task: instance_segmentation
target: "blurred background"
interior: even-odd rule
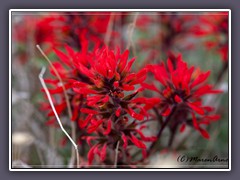
[[[211,136],[210,140],[206,140],[191,128],[187,129],[176,137],[171,150],[165,151],[169,131],[164,132],[158,152],[150,158],[149,163],[146,167],[163,168],[226,168],[229,163],[223,162],[212,163],[208,162],[194,162],[178,163],[177,158],[181,155],[187,155],[188,157],[209,158],[216,156],[220,158],[228,158],[229,120],[228,61],[228,14],[224,12],[100,12],[12,12],[12,60],[12,120],[12,166],[20,168],[39,168],[72,167],[67,164],[71,154],[71,145],[57,126],[47,115],[42,104],[48,102],[44,97],[38,76],[43,66],[48,66],[47,62],[37,50],[36,45],[40,45],[51,61],[58,60],[52,49],[54,48],[63,49],[65,43],[77,50],[81,50],[80,35],[84,34],[90,42],[98,42],[101,46],[105,44],[112,49],[119,47],[122,51],[126,48],[130,49],[131,55],[137,57],[133,68],[135,72],[148,63],[155,64],[166,61],[169,54],[174,53],[181,53],[184,60],[204,71],[211,70],[209,82],[219,89],[223,90],[223,94],[205,97],[204,102],[216,108],[216,113],[221,114],[221,120],[208,125],[208,131]],[[61,119],[65,128],[70,131],[70,121],[64,115]],[[86,162],[86,156],[81,160]],[[93,49],[93,43],[89,45]]]

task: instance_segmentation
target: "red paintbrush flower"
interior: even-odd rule
[[[180,54],[177,58],[169,58],[166,65],[162,63],[159,65],[150,65],[148,66],[154,75],[157,81],[161,83],[162,87],[163,87],[161,91],[153,84],[141,83],[146,88],[156,92],[160,95],[161,99],[159,106],[162,116],[169,116],[172,111],[173,107],[178,107],[176,111],[178,111],[176,119],[181,123],[185,124],[190,114],[192,117],[192,123],[189,123],[197,130],[206,138],[208,138],[205,131],[200,126],[200,124],[206,124],[207,121],[209,123],[213,120],[219,119],[219,116],[212,116],[211,114],[212,119],[208,118],[209,112],[213,110],[203,105],[202,102],[202,96],[210,94],[216,94],[222,92],[219,90],[214,90],[212,85],[207,84],[206,81],[210,74],[210,71],[205,72],[201,72],[199,68],[192,67],[188,67],[187,63],[183,61]],[[183,131],[184,127],[180,129]]]
[[[145,137],[139,126],[139,122],[148,117],[147,111],[152,108],[155,104],[160,102],[160,98],[154,98],[136,97],[143,89],[140,85],[146,78],[148,68],[144,68],[137,73],[131,72],[131,68],[136,58],[128,59],[129,53],[128,49],[121,54],[119,49],[115,52],[106,47],[100,48],[97,45],[92,52],[88,50],[88,42],[82,34],[80,43],[82,48],[81,52],[76,52],[66,45],[67,54],[55,48],[55,52],[62,61],[53,63],[54,66],[63,80],[65,88],[68,91],[71,102],[71,107],[73,111],[72,121],[76,121],[82,134],[80,140],[86,140],[91,148],[88,155],[90,165],[93,160],[93,155],[98,154],[101,160],[105,159],[106,153],[101,153],[104,149],[107,153],[106,149],[115,150],[118,141],[121,149],[134,145],[142,150],[144,156],[146,147],[143,142],[156,141],[155,137]],[[60,83],[57,79],[46,80],[46,82],[56,87],[49,90],[51,94],[55,94],[63,97],[63,89]],[[63,113],[67,107],[63,100],[60,104],[56,104],[56,109],[58,113]],[[50,71],[54,77],[56,75],[51,67]],[[94,146],[90,142],[89,138],[94,141]],[[53,115],[50,109],[49,115]]]
[[[98,111],[103,112],[104,106],[114,105],[114,109],[112,109],[119,117],[121,113],[125,112],[129,113],[132,117],[137,119],[142,120],[144,116],[144,109],[138,108],[131,104],[131,100],[138,92],[142,90],[141,88],[135,90],[135,86],[143,82],[146,78],[147,69],[143,69],[136,73],[131,73],[130,70],[135,58],[132,58],[128,63],[128,56],[129,52],[127,50],[122,54],[118,51],[115,55],[113,51],[106,48],[96,49],[93,53],[85,54],[80,53],[74,58],[83,60],[81,61],[74,61],[76,67],[79,73],[85,78],[85,82],[77,80],[71,80],[72,86],[74,92],[82,95],[87,96],[87,105],[92,107],[89,109],[85,109],[84,112],[85,113],[97,114]],[[133,93],[126,96],[125,94],[132,91],[134,91]],[[134,109],[140,109],[139,113],[135,112]],[[88,62],[84,60],[88,56]]]
[[[144,136],[141,132],[139,139],[133,135],[137,133],[136,129],[137,127],[137,121],[142,121],[147,115],[148,117],[147,110],[153,106],[155,102],[159,102],[159,99],[155,98],[148,99],[146,98],[133,98],[143,89],[141,88],[135,90],[135,86],[143,82],[146,78],[147,69],[143,69],[136,73],[131,73],[130,70],[135,58],[132,58],[128,63],[128,50],[121,54],[120,55],[119,49],[116,54],[107,48],[100,49],[97,49],[93,52],[89,54],[77,54],[79,55],[78,59],[84,59],[87,55],[88,59],[88,62],[82,62],[78,61],[75,65],[81,75],[86,79],[85,83],[78,80],[71,80],[73,91],[86,97],[86,104],[80,109],[81,113],[87,114],[87,118],[84,120],[80,118],[79,121],[81,128],[86,128],[88,133],[93,133],[100,137],[98,144],[106,143],[108,147],[114,146],[118,141],[126,148],[129,140],[139,148],[145,149],[147,147],[140,141],[154,141],[155,139],[144,138]],[[135,120],[131,123],[128,120],[128,114]],[[89,151],[89,157],[91,157],[92,152],[93,151]],[[97,151],[95,146],[91,146]],[[91,163],[91,158],[90,159],[89,163]]]

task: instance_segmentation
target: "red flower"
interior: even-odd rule
[[[83,95],[86,99],[86,108],[81,108],[81,113],[86,113],[91,115],[94,121],[88,121],[87,130],[88,133],[94,133],[101,136],[105,136],[105,140],[101,140],[101,143],[107,143],[109,147],[117,142],[115,141],[111,143],[108,141],[114,137],[123,144],[124,149],[128,144],[128,140],[132,140],[133,144],[140,148],[145,148],[145,144],[140,141],[154,141],[154,138],[149,139],[142,134],[139,135],[141,140],[137,139],[130,131],[135,131],[137,124],[136,122],[132,123],[130,128],[126,117],[128,113],[134,120],[139,121],[143,120],[147,115],[147,110],[154,106],[154,101],[160,101],[156,98],[151,99],[141,98],[141,101],[137,101],[138,98],[133,98],[143,89],[141,88],[135,90],[135,85],[142,83],[146,78],[147,69],[143,69],[136,73],[131,73],[130,70],[135,58],[128,61],[128,50],[122,54],[118,51],[115,53],[107,48],[100,49],[96,49],[94,52],[85,54],[78,54],[74,59],[84,59],[84,57],[88,56],[88,62],[74,61],[79,73],[85,78],[85,83],[78,80],[72,82],[72,86],[75,93]],[[135,91],[129,94],[128,91]],[[124,94],[128,92],[128,96]],[[124,140],[120,140],[122,136]]]
[[[146,78],[147,72],[147,68],[142,69],[136,73],[131,72],[131,68],[136,58],[128,59],[129,53],[128,49],[121,54],[119,50],[115,52],[106,47],[100,48],[97,45],[92,52],[88,52],[88,43],[85,38],[81,35],[81,45],[82,49],[80,52],[76,52],[66,45],[67,54],[55,48],[55,53],[62,61],[53,64],[64,82],[65,87],[70,94],[71,104],[73,111],[72,120],[78,122],[80,131],[84,132],[84,136],[80,137],[83,141],[87,137],[94,137],[95,146],[90,144],[91,148],[88,154],[89,163],[92,163],[94,152],[99,153],[100,159],[104,159],[106,155],[100,153],[99,147],[102,146],[104,151],[109,148],[113,150],[118,141],[123,148],[134,145],[139,148],[145,148],[143,141],[147,142],[157,140],[153,137],[146,137],[138,127],[138,123],[148,117],[147,111],[152,108],[155,104],[160,102],[160,98],[154,98],[136,97],[143,89],[140,85]],[[52,89],[49,93],[63,96],[63,88],[60,86]],[[66,102],[61,105],[55,104],[58,109],[58,113],[62,113],[66,107]],[[51,79],[46,82],[56,86],[61,85],[57,79]],[[52,68],[51,70],[52,75],[56,76]],[[127,120],[130,116],[131,121]],[[143,155],[146,153],[143,150]],[[133,143],[128,142],[129,140]]]
[[[180,54],[177,58],[169,58],[166,65],[162,63],[159,65],[149,65],[149,70],[151,70],[155,77],[157,81],[161,83],[163,87],[162,91],[158,90],[155,84],[150,84],[142,83],[143,87],[155,91],[159,94],[161,98],[161,102],[159,103],[159,107],[161,111],[162,116],[168,116],[175,106],[182,110],[177,110],[180,118],[179,123],[185,123],[184,117],[187,120],[189,112],[192,116],[192,124],[196,130],[198,130],[205,138],[207,137],[205,131],[199,126],[202,122],[206,121],[209,113],[209,108],[204,106],[202,103],[202,95],[222,93],[220,90],[214,90],[212,85],[206,84],[205,80],[206,81],[210,74],[210,71],[206,72],[201,72],[199,68],[196,69],[194,66],[188,67],[187,63],[183,61]],[[183,117],[179,115],[180,113],[185,114]],[[182,126],[181,130],[182,132],[184,128]]]
[[[102,113],[104,108],[107,114],[107,110],[105,106],[109,106],[111,105],[115,108],[112,108],[118,117],[125,112],[129,113],[132,117],[137,119],[142,120],[144,116],[144,112],[141,108],[139,113],[135,112],[134,109],[140,109],[133,106],[130,100],[142,89],[135,90],[135,85],[143,82],[146,78],[147,69],[143,69],[137,73],[130,73],[130,70],[135,58],[134,58],[127,62],[129,52],[125,51],[122,55],[119,51],[115,55],[114,52],[106,48],[102,49],[98,49],[91,53],[84,54],[80,53],[75,56],[73,61],[78,71],[84,78],[87,82],[82,82],[78,80],[71,81],[73,90],[77,93],[86,96],[87,104],[92,109],[83,109],[80,111],[84,113],[97,114]],[[136,90],[135,92],[125,97],[125,92]],[[88,62],[84,61],[85,57],[88,57]],[[81,58],[82,62],[77,60]]]

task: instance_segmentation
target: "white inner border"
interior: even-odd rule
[[[231,10],[229,9],[10,9],[9,12],[9,171],[231,171]],[[70,169],[72,168],[66,169],[60,169],[62,168],[56,169],[16,169],[12,168],[11,155],[12,151],[11,140],[12,131],[11,133],[11,119],[12,121],[11,112],[11,108],[12,104],[11,99],[11,73],[12,75],[11,68],[11,63],[12,57],[11,59],[12,38],[11,36],[12,24],[11,20],[12,16],[12,12],[67,12],[65,11],[86,12],[90,11],[93,12],[123,12],[121,11],[130,12],[185,12],[228,12],[229,14],[229,71],[229,85],[228,89],[229,97],[229,168],[227,169],[163,169],[165,168],[159,169]]]

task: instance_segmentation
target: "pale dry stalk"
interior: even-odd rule
[[[69,99],[67,94],[66,89],[63,83],[62,79],[59,74],[55,67],[54,67],[52,63],[40,47],[39,45],[36,46],[37,48],[48,62],[52,68],[54,72],[59,80],[61,85],[62,85],[63,90],[66,101],[69,116],[70,120],[72,116],[72,111],[70,105]],[[77,167],[79,167],[79,155],[77,151],[77,156],[76,155],[75,157],[75,152],[74,147],[72,147],[72,151],[71,155],[70,164],[73,164],[75,160],[76,157],[77,157]],[[71,135],[73,139],[74,142],[76,142],[76,128],[74,122],[71,122]]]

